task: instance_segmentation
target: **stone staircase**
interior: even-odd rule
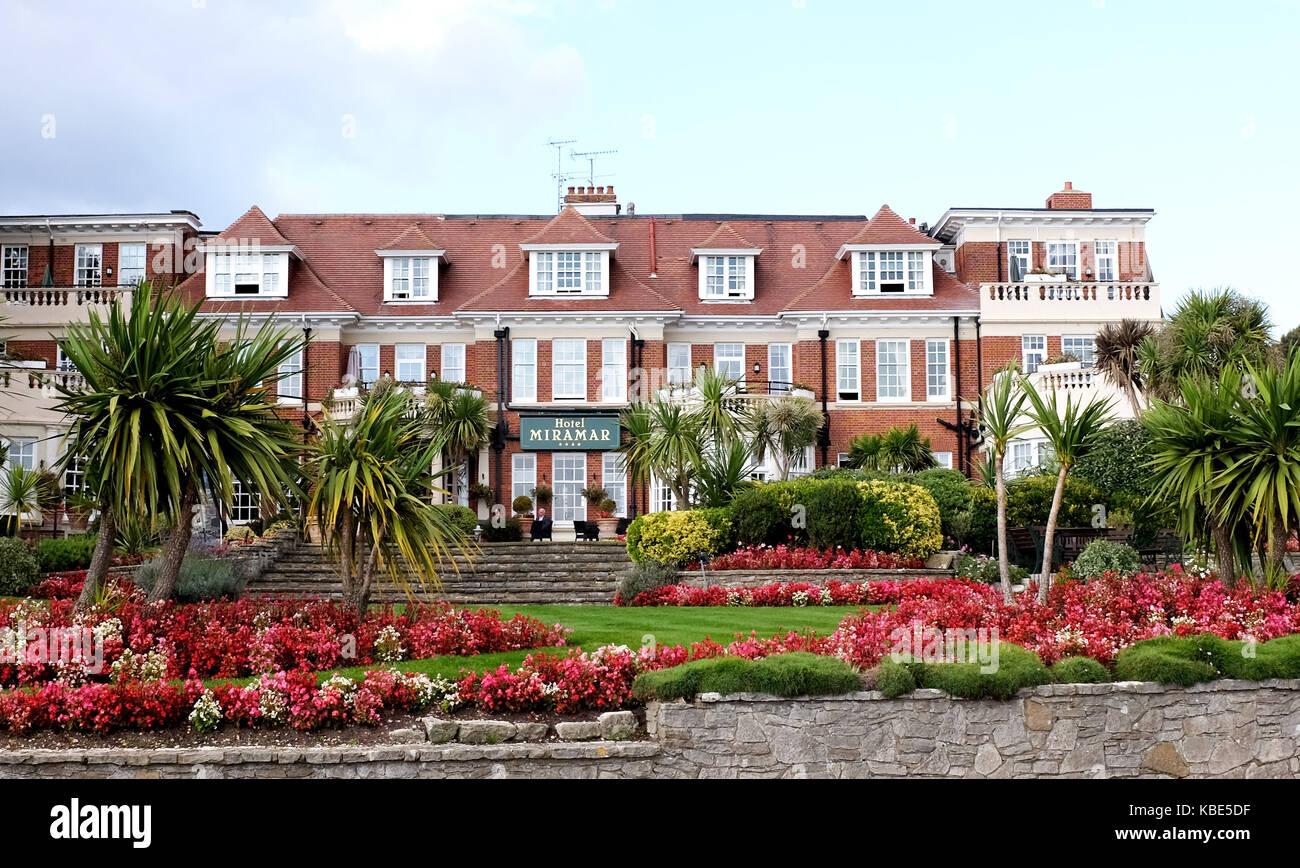
[[[620,578],[632,567],[624,544],[615,542],[525,542],[517,543],[482,543],[481,552],[472,563],[459,556],[441,572],[442,589],[432,596],[451,603],[467,605],[522,604],[611,604]],[[342,588],[336,566],[325,557],[320,545],[302,544],[286,551],[259,576],[248,583],[246,594],[255,597],[284,595],[338,599]],[[400,591],[385,582],[371,598],[376,602],[403,602],[406,598]]]

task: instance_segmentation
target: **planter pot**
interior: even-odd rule
[[[312,521],[307,530],[308,541],[312,544],[320,544],[322,540],[322,533],[318,524]]]
[[[617,536],[618,517],[612,516],[607,518],[603,517],[597,518],[596,521],[601,539],[611,539]]]
[[[516,516],[517,520],[519,521],[522,534],[525,539],[529,537],[533,520],[533,516]]]
[[[66,520],[69,530],[76,533],[82,533],[87,529],[89,522],[89,518],[88,514],[82,513],[69,512],[65,514]]]

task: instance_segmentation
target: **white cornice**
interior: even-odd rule
[[[890,244],[871,243],[867,244],[844,244],[836,251],[835,260],[842,260],[847,254],[855,252],[878,251],[937,251],[943,246],[938,240],[931,243]]]
[[[375,254],[382,258],[388,257],[431,258],[445,260],[447,252],[445,249],[405,250],[375,249]]]
[[[1076,210],[1065,209],[949,209],[942,216],[932,231],[934,237],[947,241],[951,240],[958,230],[967,226],[1000,226],[1005,227],[1048,226],[1141,226],[1150,221],[1156,212],[1152,209]]]
[[[690,263],[694,265],[700,256],[748,256],[757,257],[763,252],[763,248],[691,248]]]

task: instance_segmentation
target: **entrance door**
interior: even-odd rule
[[[586,504],[581,492],[585,486],[586,458],[585,453],[552,453],[554,484],[554,522],[586,521]]]

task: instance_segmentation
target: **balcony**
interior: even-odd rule
[[[336,423],[345,425],[351,422],[360,410],[363,398],[369,388],[355,386],[335,388],[329,399],[321,405],[325,415]],[[423,398],[427,390],[427,383],[422,381],[397,382],[399,388],[410,390],[412,397],[418,400]],[[457,391],[468,391],[475,394],[481,394],[480,390],[471,388]],[[413,408],[409,415],[413,416],[415,412]]]
[[[8,287],[0,289],[0,316],[10,326],[31,326],[58,325],[73,320],[85,318],[85,311],[97,307],[102,308],[120,299],[127,299],[133,291],[132,287]]]
[[[1124,392],[1098,369],[1078,362],[1068,362],[1050,365],[1042,365],[1033,373],[1028,375],[1027,380],[1042,394],[1056,393],[1062,406],[1068,396],[1074,405],[1087,404],[1097,401],[1111,401],[1111,414],[1117,420],[1134,418],[1132,408]]]
[[[1122,318],[1158,320],[1161,316],[1158,284],[1153,282],[1081,282],[1058,279],[1007,283],[983,283],[980,291],[981,313],[986,319],[1021,321],[1057,320],[1080,321],[1110,321]]]
[[[30,365],[44,363],[0,363],[0,423],[40,425],[64,425],[64,416],[53,409],[59,398],[58,386],[75,387],[84,384],[84,379],[79,373],[68,371],[54,371]]]

